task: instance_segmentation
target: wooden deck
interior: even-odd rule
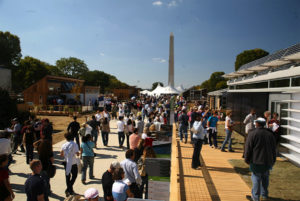
[[[199,170],[195,170],[191,168],[193,148],[189,141],[186,144],[179,141],[179,138],[176,138],[176,132],[173,132],[172,152],[171,189],[170,200],[193,201],[198,201],[240,201],[247,200],[246,195],[251,195],[251,190],[238,174],[235,171],[228,161],[231,159],[241,159],[242,153],[239,151],[233,153],[227,152],[222,152],[219,150],[210,148],[208,145],[203,145],[201,155],[202,168]]]

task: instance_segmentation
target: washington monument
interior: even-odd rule
[[[168,84],[169,86],[174,87],[174,36],[172,32],[171,31],[170,38],[169,55],[169,69]]]

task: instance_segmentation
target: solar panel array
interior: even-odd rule
[[[300,52],[300,43],[295,45],[294,45],[288,48],[280,50],[274,53],[261,58],[243,65],[238,69],[241,70],[245,70],[255,66],[262,65],[269,62],[276,60],[282,59],[282,58],[290,55],[295,54]]]

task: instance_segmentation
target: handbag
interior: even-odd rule
[[[141,157],[138,161],[138,169],[140,176],[146,176],[146,170],[145,165],[142,158]]]

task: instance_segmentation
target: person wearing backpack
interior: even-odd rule
[[[187,134],[188,124],[189,116],[187,114],[185,109],[183,109],[181,115],[179,117],[179,129],[180,139],[181,143],[183,139],[183,133],[185,138],[185,143],[187,143]]]

